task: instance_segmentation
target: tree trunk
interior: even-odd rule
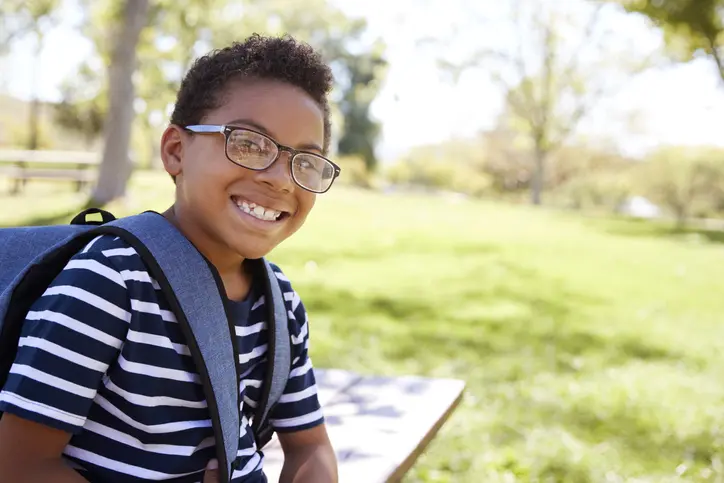
[[[544,185],[546,152],[540,149],[535,149],[535,165],[531,182],[531,201],[533,205],[542,205],[542,193]]]
[[[686,228],[688,220],[688,210],[684,207],[679,206],[675,210],[675,230],[682,231]]]
[[[149,0],[126,0],[122,13],[122,17],[118,32],[115,36],[111,60],[108,70],[109,88],[109,108],[104,127],[104,151],[97,184],[91,196],[90,204],[99,207],[125,195],[126,187],[132,171],[129,149],[134,112],[134,102],[135,96],[133,77],[136,67],[136,48],[141,32],[147,23]]]

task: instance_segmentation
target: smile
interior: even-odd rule
[[[232,202],[243,212],[259,220],[270,222],[279,221],[288,215],[288,213],[284,211],[280,211],[265,207],[261,205],[236,197],[232,196]]]

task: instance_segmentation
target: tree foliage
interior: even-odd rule
[[[688,61],[694,58],[697,54],[702,53],[712,58],[717,66],[719,75],[724,83],[724,22],[722,13],[724,9],[724,1],[720,0],[616,0],[628,11],[645,15],[655,24],[662,28],[669,51],[674,58],[681,61]]]
[[[443,68],[457,76],[472,68],[484,70],[505,94],[505,108],[499,120],[501,128],[516,133],[526,141],[530,155],[528,159],[532,166],[529,181],[532,204],[540,204],[547,177],[546,169],[550,156],[567,142],[585,117],[597,108],[601,99],[612,94],[629,80],[632,75],[644,69],[650,63],[648,58],[643,59],[630,55],[628,45],[619,38],[612,42],[612,33],[601,21],[601,14],[605,7],[600,5],[589,9],[583,14],[573,14],[572,10],[534,0],[513,2],[507,22],[514,42],[502,49],[482,46],[461,62],[445,60],[441,62]]]
[[[679,226],[683,226],[691,216],[705,216],[720,213],[724,206],[724,151],[715,149],[673,147],[660,148],[640,169],[637,182],[644,194],[652,200],[666,208],[675,218]]]
[[[367,27],[364,20],[349,18],[325,0],[311,0],[303,5],[287,0],[149,0],[146,24],[139,35],[136,51],[137,67],[132,75],[135,92],[133,101],[134,117],[132,148],[138,164],[158,164],[158,138],[175,100],[175,95],[183,75],[195,58],[214,48],[222,47],[256,32],[264,34],[289,34],[318,48],[333,67],[337,83],[333,98],[333,112],[339,118],[335,125],[341,131],[333,138],[340,154],[361,157],[368,169],[373,169],[377,162],[374,150],[380,130],[379,123],[371,117],[370,108],[379,91],[385,71],[384,46],[380,41],[369,43],[362,42]],[[114,45],[110,32],[121,16],[120,3],[110,0],[82,0],[86,15],[83,33],[94,42],[97,55],[81,66],[78,76],[64,85],[64,102],[58,107],[56,120],[64,126],[84,133],[89,140],[102,134],[103,125],[97,121],[107,119],[109,106],[108,72]]]

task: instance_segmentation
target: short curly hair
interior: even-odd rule
[[[225,48],[213,51],[195,61],[185,76],[180,87],[170,122],[180,126],[198,124],[208,112],[219,107],[223,100],[224,91],[230,81],[241,79],[261,79],[281,81],[302,89],[320,106],[324,114],[324,136],[323,153],[328,153],[331,135],[330,107],[327,97],[333,86],[333,76],[330,68],[323,60],[320,54],[307,44],[298,41],[287,35],[279,37],[269,37],[255,34],[240,42],[236,42]]]

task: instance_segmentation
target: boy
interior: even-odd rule
[[[165,299],[137,253],[120,239],[104,235],[95,239],[71,260],[26,316],[18,352],[0,399],[0,482],[106,483],[142,481],[215,482],[215,448],[207,404],[186,343]],[[239,451],[231,480],[236,483],[265,482],[262,453],[257,450],[248,420],[258,402],[265,369],[268,336],[264,319],[264,301],[257,282],[245,268],[244,260],[262,257],[301,227],[315,202],[316,194],[328,191],[340,169],[324,157],[329,147],[330,127],[327,96],[332,86],[332,73],[312,49],[289,38],[254,37],[198,59],[183,80],[171,120],[161,139],[161,157],[176,186],[175,204],[164,214],[219,271],[234,319],[240,363],[242,411]],[[285,392],[270,418],[286,456],[281,481],[326,483],[337,481],[335,456],[327,435],[308,351],[308,328],[305,308],[280,270],[278,274],[290,314],[293,365]]]

